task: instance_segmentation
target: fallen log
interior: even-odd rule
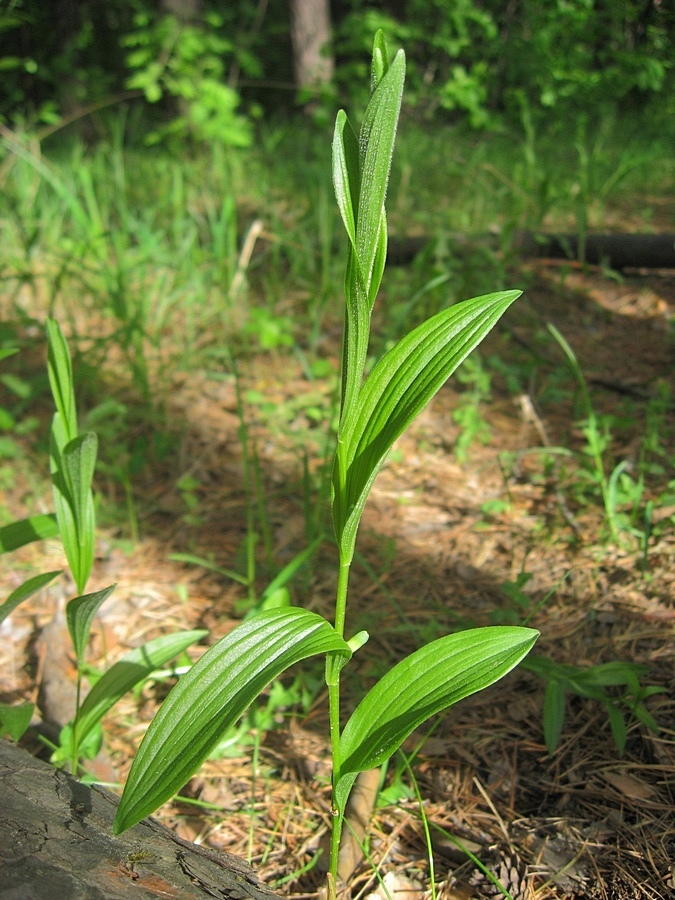
[[[632,268],[675,268],[675,234],[588,234],[582,242],[578,235],[564,235],[542,234],[530,231],[518,231],[514,237],[513,249],[523,258],[543,258],[581,260],[594,265],[605,265],[616,270]],[[434,239],[429,236],[400,238],[392,236],[389,243],[388,260],[393,265],[407,265]],[[496,250],[499,246],[499,237],[492,235],[471,237],[450,234],[446,237],[450,245],[455,244],[460,252],[481,246],[486,246]]]
[[[120,799],[100,787],[85,785],[12,744],[0,739],[0,900],[111,900],[172,898],[176,900],[211,897],[227,900],[274,900],[277,895],[269,891],[259,882],[250,866],[236,856],[186,842],[154,819],[148,818],[118,837],[112,835],[112,825]]]

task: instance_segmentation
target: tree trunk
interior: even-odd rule
[[[163,12],[167,14],[172,15],[182,23],[196,23],[202,20],[203,7],[202,0],[161,0],[160,6]]]
[[[224,900],[273,900],[278,897],[258,882],[252,869],[236,856],[186,842],[154,819],[148,818],[118,837],[112,836],[112,825],[120,799],[101,788],[87,786],[8,742],[0,740],[0,900],[157,900],[163,898],[188,899],[214,897]]]
[[[300,91],[315,91],[331,82],[334,69],[334,60],[330,49],[331,33],[330,10],[329,0],[290,0],[290,29],[294,58],[294,72],[296,88]]]

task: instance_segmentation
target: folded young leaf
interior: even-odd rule
[[[503,291],[465,301],[439,313],[410,332],[379,361],[363,385],[350,416],[346,418],[340,431],[333,475],[333,516],[335,529],[344,560],[351,560],[359,521],[371,486],[393,444],[460,364],[488,333],[507,308],[520,296],[521,291]]]
[[[75,438],[78,434],[75,395],[71,361],[66,341],[56,320],[48,318],[46,323],[48,336],[48,374],[51,388],[60,421],[59,430],[61,437],[59,449],[63,448],[67,442]]]
[[[379,239],[396,133],[405,77],[405,54],[400,50],[377,85],[365,112],[359,136],[361,182],[356,227],[356,243],[359,273],[369,294]]]
[[[431,716],[451,706],[460,700],[492,684],[511,670],[529,651],[538,637],[538,631],[521,627],[494,626],[464,631],[441,638],[423,647],[396,665],[365,696],[346,724],[340,740],[340,781],[335,790],[339,808],[343,808],[356,773],[379,765],[395,751],[412,731]]]
[[[300,608],[286,608],[263,612],[241,624],[206,652],[173,689],[160,708],[142,742],[131,768],[114,824],[114,833],[119,834],[153,812],[176,793],[196,771],[222,737],[266,685],[293,664],[315,654],[337,652],[349,658],[351,652],[347,644],[324,618],[315,613]]]
[[[401,103],[405,73],[405,55],[400,50],[390,66],[387,60],[384,38],[381,34],[374,44],[378,52],[373,71],[373,94],[365,112],[358,142],[343,111],[338,114],[333,144],[333,180],[338,205],[350,242],[345,284],[346,303],[341,420],[348,416],[362,381],[368,347],[370,315],[382,277],[386,256],[387,238],[385,200]]]
[[[68,602],[66,609],[66,619],[68,628],[79,665],[83,663],[84,657],[90,634],[91,624],[96,613],[102,604],[114,590],[117,584],[113,584],[105,589],[75,598]]]
[[[81,745],[89,733],[113,705],[129,690],[147,678],[157,669],[182,652],[189,646],[206,637],[208,631],[203,629],[175,633],[158,637],[131,651],[107,670],[91,689],[81,706],[73,726],[77,746]]]
[[[360,189],[360,176],[358,140],[352,129],[345,112],[341,110],[337,113],[333,143],[333,183],[336,200],[352,248],[356,250],[356,213]]]
[[[60,471],[52,471],[52,484],[54,503],[58,528],[71,572],[80,593],[84,590],[93,564],[94,549],[93,542],[89,542],[84,548],[80,544],[77,525],[66,485]],[[52,448],[56,453],[54,443],[52,438]]]
[[[95,468],[98,445],[97,435],[92,432],[87,432],[70,441],[62,450],[63,474],[75,520],[80,547],[90,542],[93,546],[95,532],[93,498],[91,492],[91,487]]]

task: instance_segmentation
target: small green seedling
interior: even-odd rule
[[[645,547],[648,537],[649,523],[645,523],[644,532],[633,526],[644,492],[644,479],[641,473],[636,482],[628,472],[628,463],[624,460],[615,464],[608,477],[606,460],[611,439],[610,422],[598,416],[592,403],[587,383],[575,354],[568,342],[556,327],[549,323],[548,329],[563,351],[580,389],[585,418],[581,424],[586,443],[584,454],[592,461],[587,470],[590,481],[600,490],[611,539],[617,542],[626,531],[641,539]],[[633,510],[630,517],[620,510],[627,506]]]
[[[546,683],[543,717],[544,738],[548,752],[552,755],[558,747],[563,728],[567,693],[596,700],[605,707],[616,746],[620,756],[624,753],[627,737],[627,723],[621,708],[625,707],[632,716],[652,731],[658,733],[658,725],[644,704],[644,700],[653,695],[665,692],[663,688],[641,684],[641,679],[649,671],[647,667],[619,660],[586,668],[558,663],[547,657],[534,655],[520,663],[522,667],[540,676]],[[624,689],[618,694],[607,691],[610,687]]]
[[[206,636],[207,631],[199,630],[161,636],[131,651],[100,676],[85,699],[81,702],[83,676],[86,669],[85,658],[93,621],[100,607],[115,589],[115,584],[87,595],[83,593],[92,568],[95,548],[95,516],[92,483],[96,461],[97,437],[93,432],[79,433],[71,360],[66,341],[57,322],[49,318],[47,322],[49,380],[56,408],[52,423],[50,445],[51,474],[56,516],[42,515],[15,522],[0,529],[0,553],[9,552],[34,541],[60,536],[78,594],[65,605],[66,621],[77,665],[76,706],[73,720],[62,728],[59,747],[53,747],[52,761],[58,764],[69,764],[73,773],[78,771],[80,757],[93,758],[101,747],[100,721],[121,696],[195,642]],[[0,622],[14,611],[22,602],[42,589],[62,572],[56,571],[33,576],[16,589],[0,607]],[[29,726],[33,711],[32,703],[12,707],[0,704],[0,726],[17,741]]]
[[[210,649],[174,687],[150,725],[132,765],[114,824],[115,834],[128,829],[172,797],[196,771],[232,725],[267,684],[297,662],[316,654],[326,655],[325,676],[328,690],[333,777],[333,812],[328,884],[329,897],[336,896],[338,853],[346,803],[358,773],[378,766],[391,756],[414,729],[431,716],[491,684],[511,670],[530,650],[539,634],[530,628],[497,626],[470,630],[434,640],[394,666],[364,697],[342,728],[340,685],[341,670],[369,638],[364,631],[345,639],[348,584],[359,524],[370,489],[393,444],[465,358],[475,348],[521,292],[504,291],[469,300],[442,311],[412,331],[382,357],[365,379],[371,313],[383,275],[387,246],[385,198],[404,84],[405,56],[400,50],[390,63],[384,38],[379,31],[374,42],[370,99],[358,138],[342,110],[337,116],[333,146],[333,180],[338,205],[349,243],[345,283],[346,309],[342,359],[342,396],[332,481],[332,514],[339,555],[338,580],[334,624],[311,610],[289,607],[262,611],[242,623]]]

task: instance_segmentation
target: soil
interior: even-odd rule
[[[461,430],[452,413],[468,402],[468,387],[451,381],[400,441],[376,483],[363,520],[351,587],[349,633],[365,627],[372,637],[347,670],[345,709],[397,659],[433,637],[467,625],[524,621],[542,632],[535,652],[564,665],[591,666],[616,660],[647,667],[642,682],[663,689],[644,701],[659,730],[655,732],[629,713],[625,752],[618,753],[605,707],[596,700],[569,695],[560,743],[549,755],[543,737],[544,682],[523,668],[434,721],[407,746],[431,835],[436,896],[453,900],[497,896],[499,891],[475,863],[476,857],[517,900],[647,898],[675,897],[675,492],[673,488],[675,367],[672,342],[675,272],[631,273],[616,281],[603,271],[537,261],[522,273],[530,287],[480,350],[484,361],[497,354],[511,369],[490,368],[492,385],[473,412],[490,430],[485,443],[473,442],[460,462],[456,452]],[[120,537],[125,528],[103,527],[89,591],[118,583],[96,625],[90,663],[110,663],[129,648],[171,629],[207,627],[211,643],[234,627],[243,610],[246,588],[214,572],[170,560],[170,553],[191,552],[239,572],[247,518],[235,382],[194,372],[173,379],[167,413],[179,438],[172,456],[133,486],[141,536],[134,543]],[[308,666],[300,675],[310,695],[306,711],[276,706],[254,754],[250,735],[207,763],[176,800],[157,814],[181,835],[250,860],[264,883],[289,897],[311,897],[318,890],[330,820],[326,701],[318,669]],[[309,381],[297,357],[267,355],[242,364],[250,444],[257,451],[267,527],[259,542],[260,590],[269,572],[278,571],[308,544],[302,451],[309,451],[308,480],[318,482],[325,467],[323,428],[336,379]],[[72,698],[69,659],[52,664],[63,642],[54,631],[44,634],[74,590],[65,577],[18,609],[0,628],[0,700],[37,699],[43,716],[62,724]],[[378,890],[373,864],[391,889],[429,897],[429,857],[420,807],[404,764],[391,761],[370,826],[369,861],[359,860],[350,882],[353,897]],[[598,417],[613,416],[611,453],[634,478],[647,471],[640,508],[654,500],[648,541],[641,517],[632,522],[634,533],[610,534],[582,431],[580,397],[559,348],[547,335],[550,321],[566,336],[584,372]],[[139,696],[127,695],[105,720],[105,755],[92,767],[106,783],[123,783],[136,747],[169,685],[151,681]],[[331,617],[336,558],[329,540],[292,585],[293,600]],[[65,566],[58,541],[47,541],[15,552],[0,574],[3,597],[32,573]],[[15,518],[50,508],[49,494],[23,464],[5,486],[8,513]],[[123,498],[120,486],[102,476],[99,488],[110,509]],[[652,429],[646,413],[670,389],[669,399]],[[651,427],[654,448],[648,472],[640,442]],[[323,508],[310,501],[313,523],[327,526]],[[176,487],[180,475],[192,476],[191,487]]]

